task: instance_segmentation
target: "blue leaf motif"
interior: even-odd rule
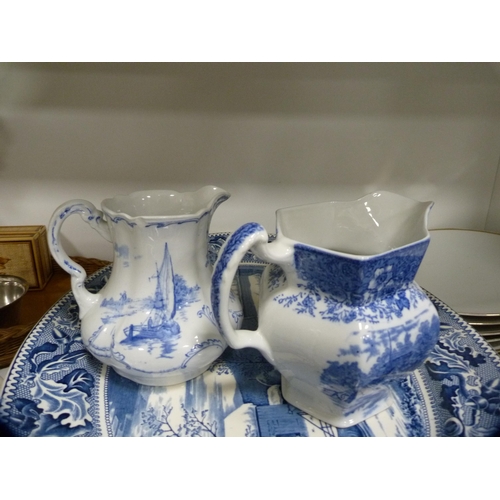
[[[57,355],[52,358],[39,363],[38,367],[38,371],[43,371],[49,373],[60,370],[64,365],[68,364],[74,364],[75,362],[83,357],[88,355],[88,353],[85,349],[81,349],[70,352],[68,352],[58,355]]]
[[[36,360],[37,355],[44,353],[50,353],[54,352],[58,349],[57,345],[47,342],[37,347],[30,352],[29,356],[31,371],[33,372],[37,371],[38,364]]]
[[[94,378],[86,369],[78,368],[67,374],[58,382],[63,383],[68,387],[63,392],[67,392],[73,389],[76,389],[86,394],[87,396],[91,397],[91,391],[94,386]]]
[[[24,398],[19,398],[14,401],[14,406],[21,414],[14,416],[12,420],[17,424],[20,430],[25,431],[29,433],[33,431],[37,426],[37,421],[39,420],[42,410],[37,407],[36,403],[28,399]]]

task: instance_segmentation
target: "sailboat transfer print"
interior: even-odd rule
[[[126,345],[136,346],[150,343],[150,341],[161,341],[163,346],[162,351],[164,356],[173,350],[175,340],[179,337],[180,331],[179,324],[173,319],[175,315],[175,295],[174,276],[171,258],[168,248],[168,244],[165,243],[164,257],[160,268],[156,273],[156,281],[157,279],[155,294],[152,300],[152,308],[151,313],[147,320],[140,324],[132,324],[124,329],[125,337],[120,343]]]
[[[212,216],[217,207],[229,197],[229,193],[215,186],[206,186],[194,192],[180,192],[169,190],[139,191],[102,200],[102,211],[86,200],[70,200],[56,209],[50,222],[50,246],[55,260],[72,278],[72,291],[79,310],[82,343],[97,360],[114,369],[122,376],[139,384],[157,386],[175,385],[193,379],[205,371],[227,346],[219,331],[211,310],[211,280],[213,259],[209,259],[209,228]],[[76,214],[81,215],[84,220],[114,247],[111,271],[101,289],[86,288],[86,271],[67,255],[60,243],[60,231],[65,219]],[[231,305],[232,321],[240,325],[242,316],[241,304],[236,298]]]

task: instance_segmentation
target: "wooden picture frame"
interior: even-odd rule
[[[43,289],[52,275],[53,270],[52,261],[48,247],[47,234],[45,226],[0,226],[0,274],[20,276],[28,282],[30,289],[39,290]]]

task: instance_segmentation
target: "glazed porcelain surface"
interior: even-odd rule
[[[82,342],[90,353],[103,363],[111,366],[122,376],[145,385],[170,385],[180,383],[200,375],[226,349],[226,343],[220,334],[210,306],[210,294],[212,267],[208,251],[208,233],[211,218],[217,206],[229,197],[228,192],[213,186],[207,186],[195,192],[180,193],[173,191],[144,191],[104,200],[101,211],[86,200],[73,200],[63,204],[54,213],[49,224],[49,247],[57,263],[71,275],[72,290],[79,309]],[[114,246],[114,259],[111,274],[105,286],[98,291],[85,288],[86,273],[83,268],[69,258],[60,243],[60,230],[65,220],[72,214],[78,214]],[[232,322],[240,325],[242,316],[241,307],[236,297],[231,294]]]
[[[436,308],[414,279],[429,242],[427,218],[432,203],[415,201],[389,192],[378,192],[351,202],[330,202],[277,210],[277,238],[270,243],[265,228],[256,223],[245,224],[231,235],[218,257],[212,280],[212,306],[222,332],[230,346],[237,349],[248,347],[256,348],[281,372],[283,398],[300,409],[337,427],[349,427],[386,409],[390,403],[387,383],[410,373],[422,364],[437,342],[440,326]],[[261,282],[257,330],[234,330],[230,320],[230,287],[241,257],[250,249],[262,260],[271,263],[265,270]]]
[[[71,291],[49,310],[27,337],[5,375],[5,387],[0,392],[0,422],[13,436],[77,436],[81,437],[112,436],[214,437],[295,436],[323,437],[348,436],[500,436],[500,358],[482,337],[440,300],[430,295],[440,317],[441,331],[438,342],[422,366],[406,377],[390,382],[392,400],[389,408],[351,427],[339,428],[323,422],[283,400],[280,374],[256,349],[228,349],[198,377],[184,383],[166,387],[152,387],[138,384],[118,375],[115,370],[97,361],[84,347],[80,333],[79,308]],[[238,269],[237,284],[244,310],[243,328],[256,328],[261,278],[266,264],[248,252]],[[108,281],[112,266],[107,266],[88,279],[85,286],[99,291]],[[228,234],[212,234],[209,241],[210,260],[214,261]]]

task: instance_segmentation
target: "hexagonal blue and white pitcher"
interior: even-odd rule
[[[350,202],[327,202],[277,210],[277,238],[270,243],[266,229],[256,223],[245,224],[232,234],[219,254],[212,279],[212,307],[224,337],[232,348],[257,347],[281,374],[283,397],[287,402],[316,417],[337,427],[351,426],[387,408],[391,403],[390,382],[396,378],[404,377],[422,364],[437,342],[441,325],[436,310],[426,293],[413,281],[429,243],[427,220],[432,202],[420,202],[395,194],[381,191]],[[260,287],[257,331],[235,330],[231,324],[229,310],[229,290],[239,262],[249,249],[269,264],[263,274]]]

